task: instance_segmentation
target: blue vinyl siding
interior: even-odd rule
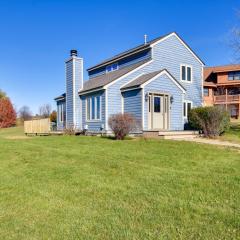
[[[84,129],[86,124],[87,126],[88,124],[88,131],[99,132],[103,124],[105,129],[105,91],[100,91],[92,94],[89,94],[81,96],[82,106],[82,125]],[[87,119],[86,112],[87,114],[86,107],[86,100],[88,97],[92,97],[93,96],[101,96],[101,119],[99,120],[87,121]]]
[[[135,55],[124,58],[118,61],[117,61],[119,69],[120,69],[127,66],[131,65],[144,60],[152,58],[151,57],[151,50],[149,49],[147,50],[145,50],[136,54]],[[99,75],[105,74],[106,72],[106,66],[102,67],[101,67],[95,70],[93,70],[89,72],[89,76],[90,78],[95,77]]]
[[[81,119],[81,100],[79,97],[78,92],[82,87],[83,80],[82,77],[83,67],[82,63],[82,59],[76,58],[71,60],[66,63],[66,119],[67,125],[65,126],[69,128],[73,127],[77,130],[80,130],[82,126]],[[74,80],[74,76],[75,78],[75,83]],[[74,103],[75,101],[75,105],[74,107]]]
[[[121,93],[120,88],[124,85],[140,75],[141,74],[153,72],[158,70],[167,69],[186,89],[185,100],[193,101],[193,107],[201,106],[203,101],[202,92],[202,66],[199,62],[187,48],[173,35],[166,39],[166,40],[155,45],[152,50],[152,61],[144,66],[133,72],[122,78],[109,86],[108,91],[108,103],[112,102],[108,106],[108,117],[113,114],[121,112]],[[192,83],[187,83],[180,81],[180,64],[188,64],[192,66],[193,72],[193,76]],[[176,109],[172,110],[175,111]]]
[[[82,129],[82,125],[81,106],[81,100],[78,93],[81,88],[82,90],[83,84],[83,68],[82,59],[76,59],[75,62],[75,91],[74,95],[75,101],[75,128],[80,130]]]
[[[74,62],[70,61],[66,63],[66,120],[67,126],[65,127],[72,127],[73,125],[73,63]]]
[[[153,58],[155,61],[154,65],[158,64],[161,69],[165,68],[183,85],[186,89],[186,94],[185,99],[193,102],[193,106],[201,106],[203,102],[202,85],[203,81],[202,76],[202,65],[184,45],[178,40],[176,36],[171,36],[166,40],[158,44],[153,47]],[[185,81],[181,81],[180,76],[180,64],[186,64],[192,66],[192,76],[193,74],[192,84]]]
[[[128,113],[133,114],[136,119],[141,123],[142,115],[142,93],[141,89],[136,89],[138,90],[132,90],[125,92],[122,93],[124,100],[123,99],[124,105],[124,113]]]
[[[191,101],[194,107],[201,106],[203,101],[202,86],[203,81],[202,76],[203,66],[195,57],[179,40],[175,35],[171,35],[165,40],[154,45],[151,50],[146,50],[124,59],[118,61],[119,68],[121,68],[149,58],[149,62],[143,66],[110,84],[107,89],[79,97],[78,92],[82,87],[82,60],[76,60],[74,73],[73,61],[71,60],[66,63],[66,115],[68,126],[73,126],[75,121],[75,127],[82,129],[87,123],[89,131],[99,131],[103,125],[106,130],[109,130],[107,123],[109,117],[113,114],[122,113],[122,101],[124,98],[124,112],[129,112],[133,114],[144,123],[144,129],[147,129],[147,103],[144,98],[144,121],[142,118],[142,91],[144,96],[148,92],[159,92],[168,93],[175,98],[171,108],[171,117],[170,126],[171,130],[183,130],[183,107],[182,105],[184,100]],[[134,90],[122,93],[120,89],[126,84],[141,75],[156,71],[166,69],[186,88],[186,94],[183,94],[181,90],[169,79],[167,75],[162,76],[145,86],[144,90]],[[86,96],[94,96],[101,95],[101,121],[86,121]],[[181,64],[190,65],[192,68],[192,83],[181,81],[180,74]],[[90,78],[105,73],[105,66],[96,70],[89,72]],[[75,86],[73,81],[74,75],[76,80]],[[107,101],[108,109],[105,109]]]
[[[173,97],[173,102],[170,106],[170,130],[183,130],[184,128],[183,115],[183,97],[184,95],[181,89],[165,74],[155,79],[148,84],[144,87],[144,94],[149,93],[161,93],[168,94]],[[148,130],[148,101],[144,101],[144,130]]]

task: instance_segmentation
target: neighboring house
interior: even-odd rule
[[[232,118],[240,118],[240,65],[225,65],[227,66],[208,67],[204,69],[204,105],[209,106],[215,105],[222,106],[228,110]]]
[[[111,115],[119,113],[131,113],[138,119],[141,124],[140,131],[157,130],[183,130],[186,122],[189,109],[203,105],[203,70],[204,64],[201,60],[185,42],[174,32],[148,42],[110,58],[88,69],[89,80],[83,81],[83,59],[78,57],[76,50],[72,50],[70,58],[66,62],[66,93],[56,98],[58,113],[58,129],[69,128],[74,127],[78,132],[84,129],[95,132],[103,131],[107,133],[111,131],[108,125],[108,120]]]

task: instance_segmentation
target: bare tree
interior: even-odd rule
[[[51,112],[51,105],[49,104],[45,104],[39,107],[39,115],[44,118],[48,118],[50,116]]]
[[[29,107],[27,106],[23,106],[23,108],[22,106],[18,112],[19,118],[24,121],[29,120],[32,118],[32,114]]]

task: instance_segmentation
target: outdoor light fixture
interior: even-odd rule
[[[145,100],[147,103],[148,99],[149,96],[147,92],[145,95]]]
[[[172,104],[174,101],[174,99],[172,95],[170,98],[170,103]]]

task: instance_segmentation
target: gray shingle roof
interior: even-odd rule
[[[94,77],[84,83],[83,89],[79,92],[80,94],[88,91],[104,87],[106,85],[121,77],[133,70],[140,66],[149,61],[150,60],[145,60],[134,64],[120,69],[115,71],[109,72],[109,73]]]
[[[128,84],[121,88],[121,90],[125,90],[130,89],[134,87],[139,87],[143,84],[149,80],[153,78],[162,72],[165,71],[180,85],[183,89],[185,89],[169,72],[165,69],[161,69],[163,70],[160,70],[153,72],[145,74],[140,76],[134,80],[128,83]]]
[[[90,71],[103,65],[105,65],[113,61],[125,56],[129,54],[132,54],[136,52],[141,50],[145,50],[150,47],[150,45],[169,35],[172,33],[172,32],[167,34],[154,39],[150,41],[145,44],[142,44],[136,47],[130,49],[114,56],[110,58],[105,60],[94,66],[87,69],[87,71]]]
[[[89,71],[90,71],[96,68],[110,64],[112,62],[116,61],[120,58],[125,57],[125,56],[133,54],[138,51],[142,51],[148,49],[146,48],[150,48],[150,45],[153,44],[158,41],[174,33],[183,41],[186,45],[196,56],[200,61],[204,64],[204,63],[200,58],[191,48],[176,32],[170,32],[170,33],[163,35],[150,41],[145,44],[142,44],[136,47],[130,49],[114,56],[101,62],[98,64],[91,67],[86,70]]]
[[[66,96],[66,93],[63,93],[63,94],[53,99],[56,101],[63,100],[64,100]]]

